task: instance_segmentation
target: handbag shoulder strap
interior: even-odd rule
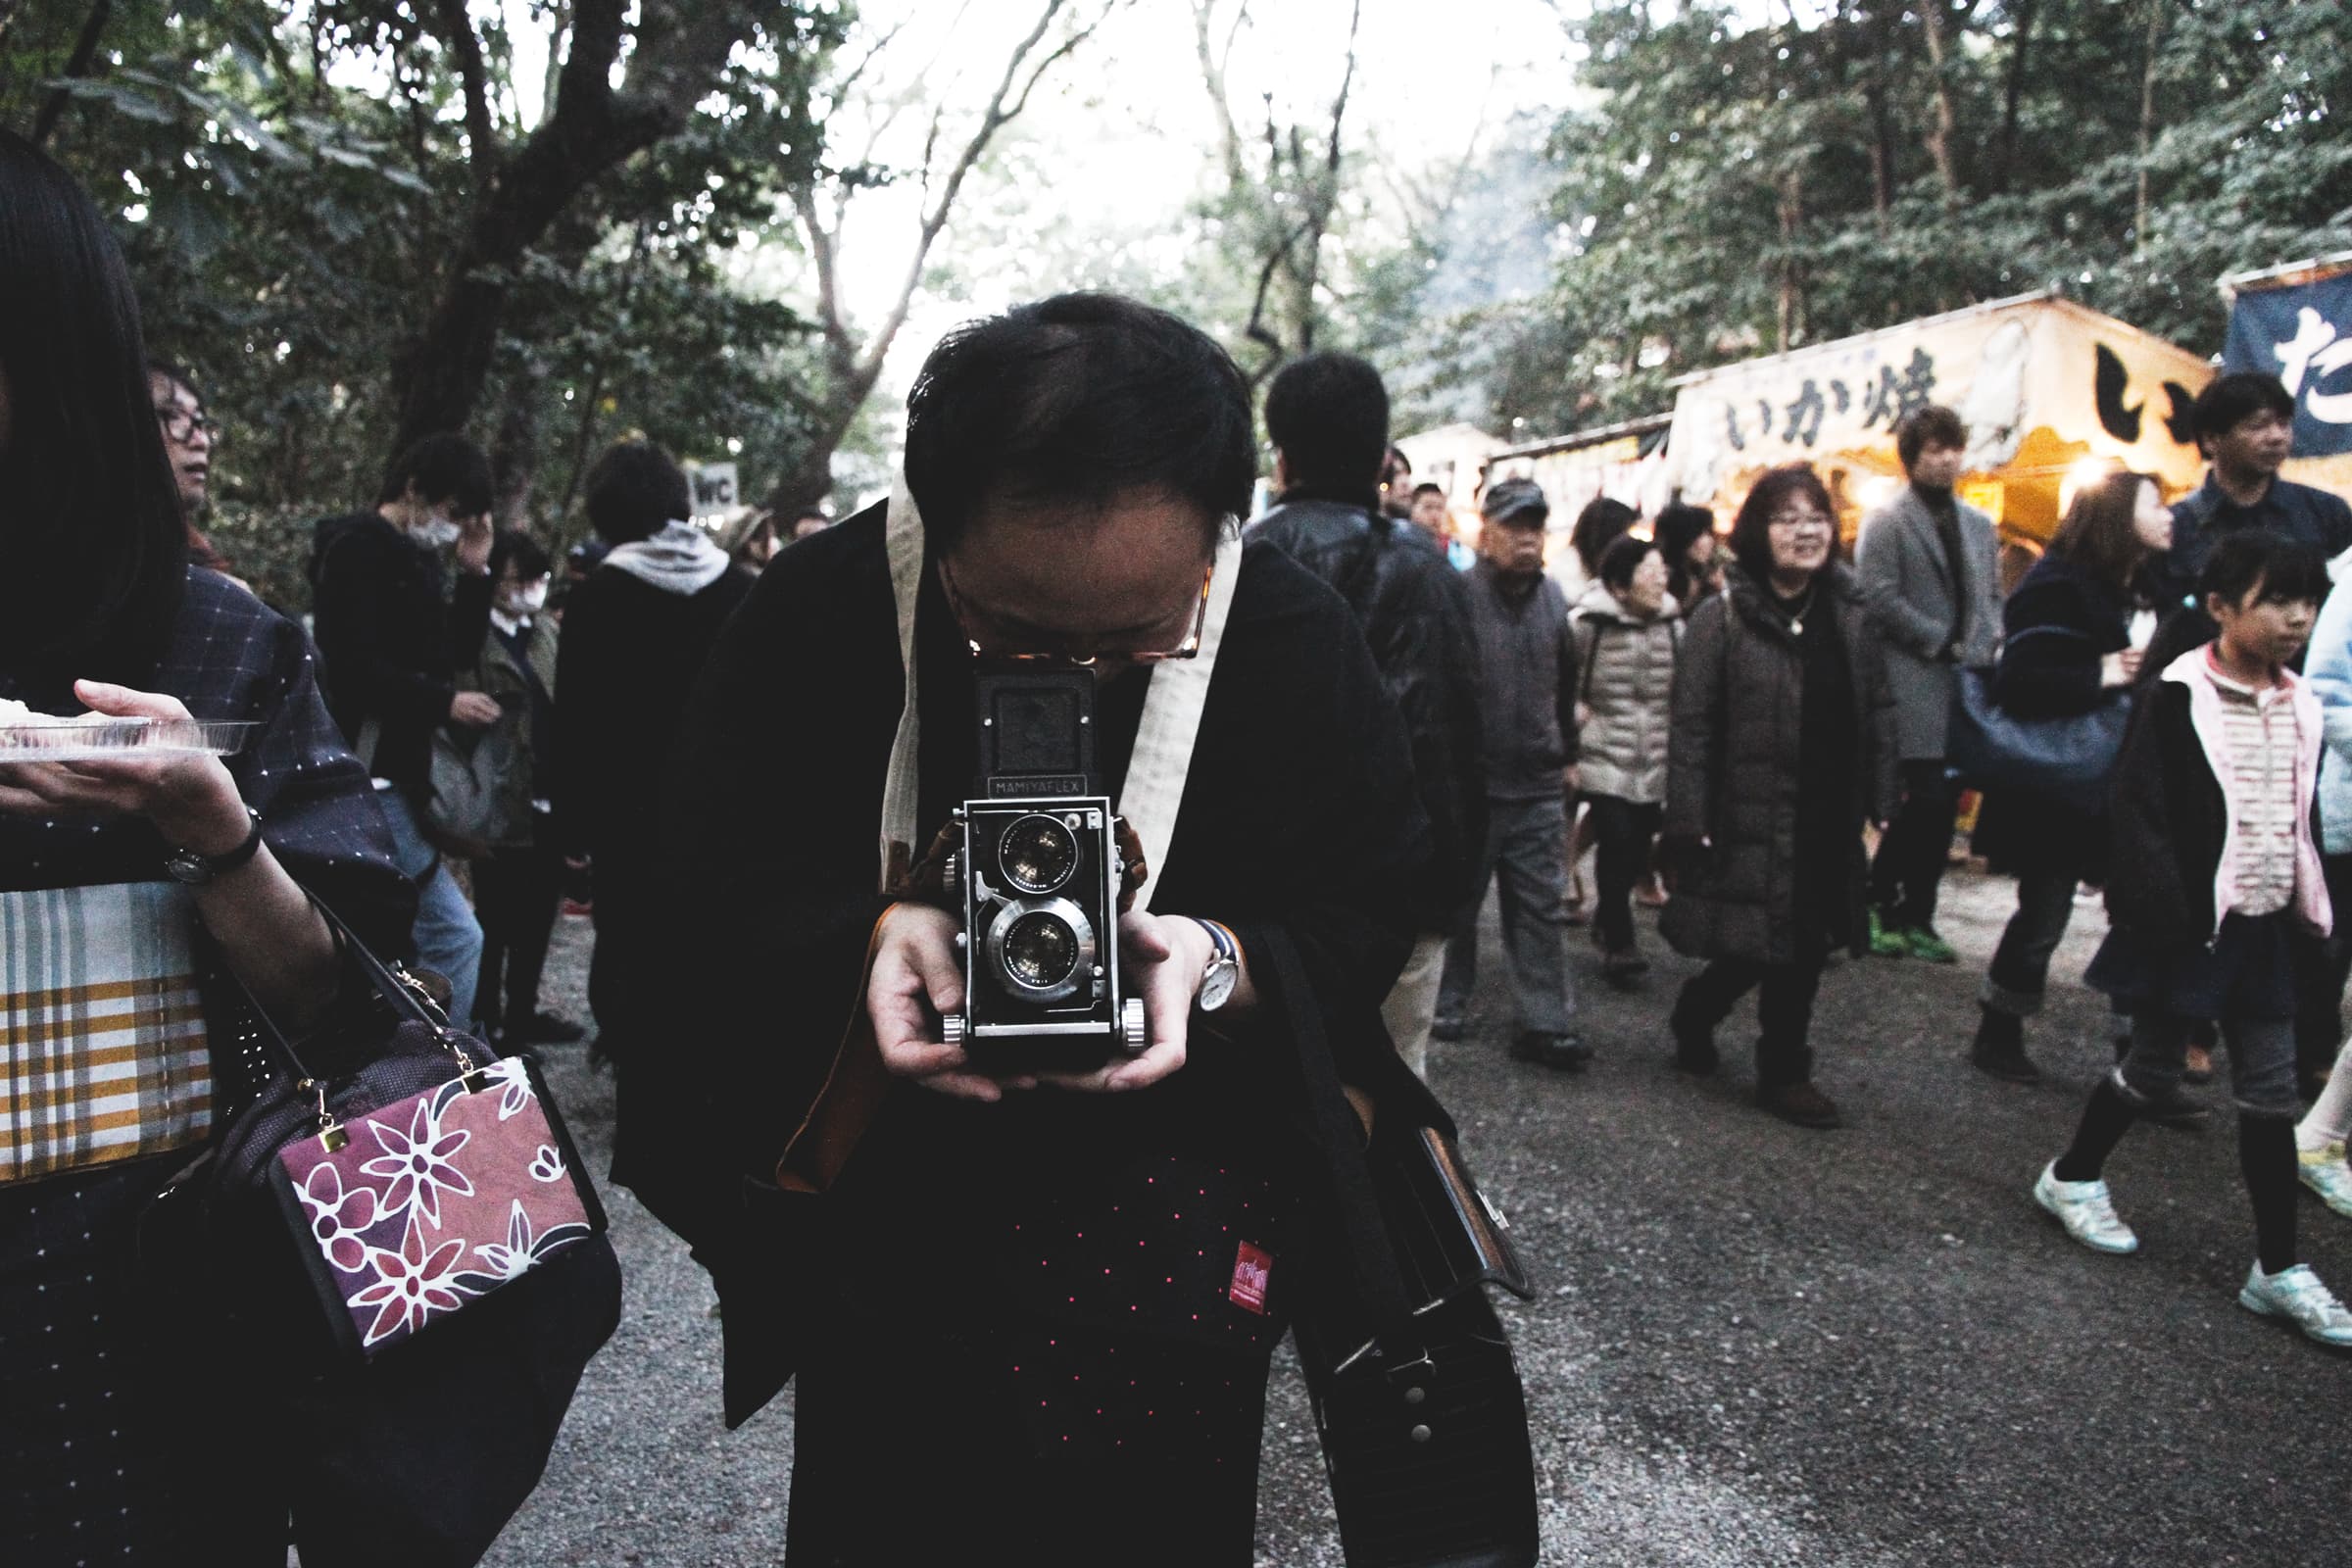
[[[1167,855],[1216,664],[1216,657],[1238,585],[1243,546],[1237,529],[1220,536],[1206,587],[1208,600],[1199,652],[1192,660],[1167,661],[1153,666],[1118,807],[1146,851],[1146,878],[1136,891],[1134,907],[1147,908]]]

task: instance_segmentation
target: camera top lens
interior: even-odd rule
[[[1079,942],[1075,930],[1055,913],[1040,909],[1021,916],[1004,936],[1003,956],[1005,969],[1017,983],[1033,991],[1048,991],[1067,981],[1078,960]]]
[[[998,860],[1004,878],[1023,893],[1038,895],[1053,892],[1068,881],[1079,865],[1079,849],[1074,836],[1062,822],[1052,816],[1033,812],[1017,819],[1005,829],[998,844]]]

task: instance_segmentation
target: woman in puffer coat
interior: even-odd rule
[[[1668,565],[1656,543],[1628,534],[1611,543],[1600,557],[1597,577],[1571,612],[1580,677],[1578,697],[1582,741],[1579,774],[1597,847],[1598,903],[1593,923],[1606,978],[1620,987],[1630,987],[1649,966],[1639,951],[1629,904],[1633,887],[1642,874],[1663,815],[1676,651],[1680,636],[1679,608],[1668,590]]]
[[[1712,1032],[1748,990],[1759,989],[1758,1090],[1762,1106],[1801,1126],[1839,1126],[1839,1110],[1811,1081],[1810,1018],[1822,969],[1833,943],[1859,954],[1867,938],[1862,822],[1886,818],[1895,804],[1894,711],[1882,656],[1852,574],[1836,560],[1837,524],[1829,494],[1809,466],[1793,465],[1767,472],[1749,493],[1732,531],[1727,592],[1698,606],[1690,618],[1677,669],[1663,837],[1678,879],[1660,930],[1679,952],[1710,961],[1681,992],[1671,1019],[1678,1067],[1703,1076],[1719,1065]]]

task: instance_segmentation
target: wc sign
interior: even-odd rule
[[[685,465],[684,469],[689,483],[692,513],[697,518],[730,512],[740,504],[738,466],[734,462]]]
[[[2277,286],[2240,285],[2234,299],[2224,361],[2226,371],[2253,370],[2277,375],[2295,399],[2294,449],[2298,458],[2352,453],[2352,258],[2342,258],[2333,274]]]

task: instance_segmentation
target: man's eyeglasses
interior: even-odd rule
[[[1150,650],[1099,649],[1081,658],[1064,650],[1036,651],[1017,648],[1019,638],[993,636],[990,618],[970,605],[956,588],[950,567],[941,562],[941,581],[970,650],[976,658],[1022,662],[1058,662],[1087,667],[1105,661],[1126,663],[1152,663],[1196,658],[1201,646],[1214,568],[1213,561],[1203,572],[1189,635],[1172,648]],[[974,636],[975,628],[986,636]]]
[[[158,408],[154,411],[168,439],[183,443],[192,440],[201,431],[209,443],[219,440],[220,426],[200,413],[175,406]]]

